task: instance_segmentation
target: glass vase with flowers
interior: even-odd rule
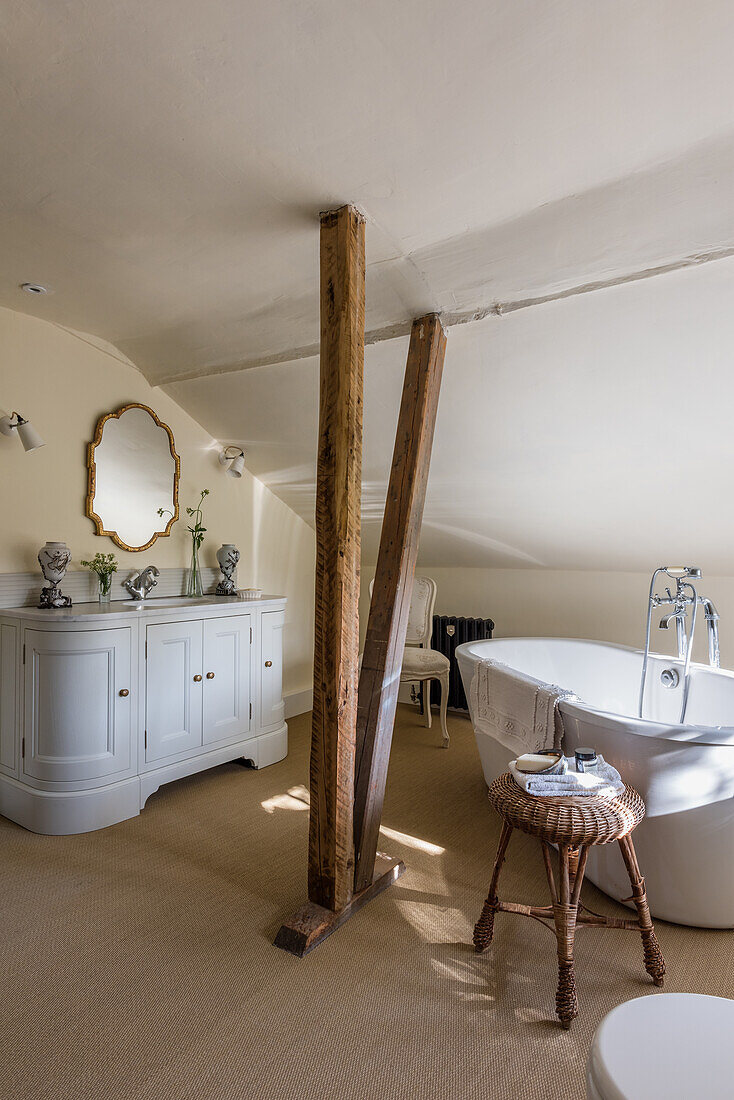
[[[87,568],[96,575],[98,582],[98,598],[100,603],[109,603],[111,598],[111,587],[113,576],[118,569],[118,565],[114,554],[97,553],[91,560],[82,560],[81,565]]]

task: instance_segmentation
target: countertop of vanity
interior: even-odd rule
[[[79,622],[106,619],[125,619],[163,615],[176,618],[205,617],[217,612],[244,613],[259,608],[281,608],[286,602],[286,597],[268,594],[255,599],[245,600],[237,597],[208,595],[200,597],[150,597],[143,601],[127,600],[116,600],[104,605],[97,602],[78,603],[69,608],[47,609],[28,607],[0,609],[0,617],[18,618],[53,623]]]

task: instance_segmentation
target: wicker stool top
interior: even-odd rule
[[[550,797],[529,795],[516,784],[511,773],[502,773],[491,785],[488,794],[491,803],[501,816],[513,827],[551,843],[575,846],[582,844],[606,844],[618,840],[632,831],[645,816],[645,807],[642,798],[634,788],[626,785],[623,793],[613,798],[597,796],[568,796]]]

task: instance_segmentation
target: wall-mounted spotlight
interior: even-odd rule
[[[236,446],[227,446],[219,453],[219,463],[223,466],[228,466],[226,473],[230,476],[237,478],[241,478],[244,467],[244,450]]]
[[[17,412],[13,412],[10,416],[4,416],[0,418],[0,433],[10,437],[16,428],[21,442],[26,452],[32,452],[44,446],[45,442],[32,425]]]

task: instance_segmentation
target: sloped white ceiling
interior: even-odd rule
[[[685,0],[520,2],[415,0],[162,0],[91,4],[86,0],[9,0],[0,7],[0,244],[0,303],[111,340],[155,382],[218,366],[278,357],[318,341],[317,263],[319,210],[349,201],[362,205],[368,217],[368,329],[378,329],[430,310],[470,310],[677,259],[683,254],[734,245],[734,101],[730,92],[734,7],[726,0],[708,0],[694,9]],[[31,299],[17,288],[25,279],[53,286],[53,298]]]
[[[0,302],[113,343],[219,438],[246,443],[250,467],[307,519],[312,519],[318,324],[318,212],[345,202],[357,203],[367,215],[367,324],[369,340],[406,330],[412,316],[439,309],[450,324],[487,314],[487,319],[451,328],[422,544],[426,564],[536,564],[588,568],[647,568],[664,556],[694,557],[705,542],[707,567],[729,572],[729,437],[732,261],[734,250],[734,98],[731,94],[734,8],[727,0],[619,0],[615,4],[417,0],[159,0],[90,4],[88,0],[7,0],[0,9]],[[365,477],[366,553],[374,555],[407,345],[400,337],[367,347]],[[671,274],[512,312],[530,302],[646,276],[653,269]],[[48,284],[55,293],[34,299],[18,290],[24,280]]]
[[[734,259],[451,329],[449,334],[421,541],[422,565],[537,566],[607,570],[646,570],[664,559],[701,562],[708,571],[730,573],[734,543],[734,464],[731,459],[734,421]],[[240,440],[246,448],[248,466],[309,522],[313,522],[318,396],[318,360],[310,359],[208,379],[176,383],[166,389],[219,438]],[[365,432],[363,478],[363,545],[368,562],[375,559],[407,349],[407,338],[367,347],[365,369]]]

